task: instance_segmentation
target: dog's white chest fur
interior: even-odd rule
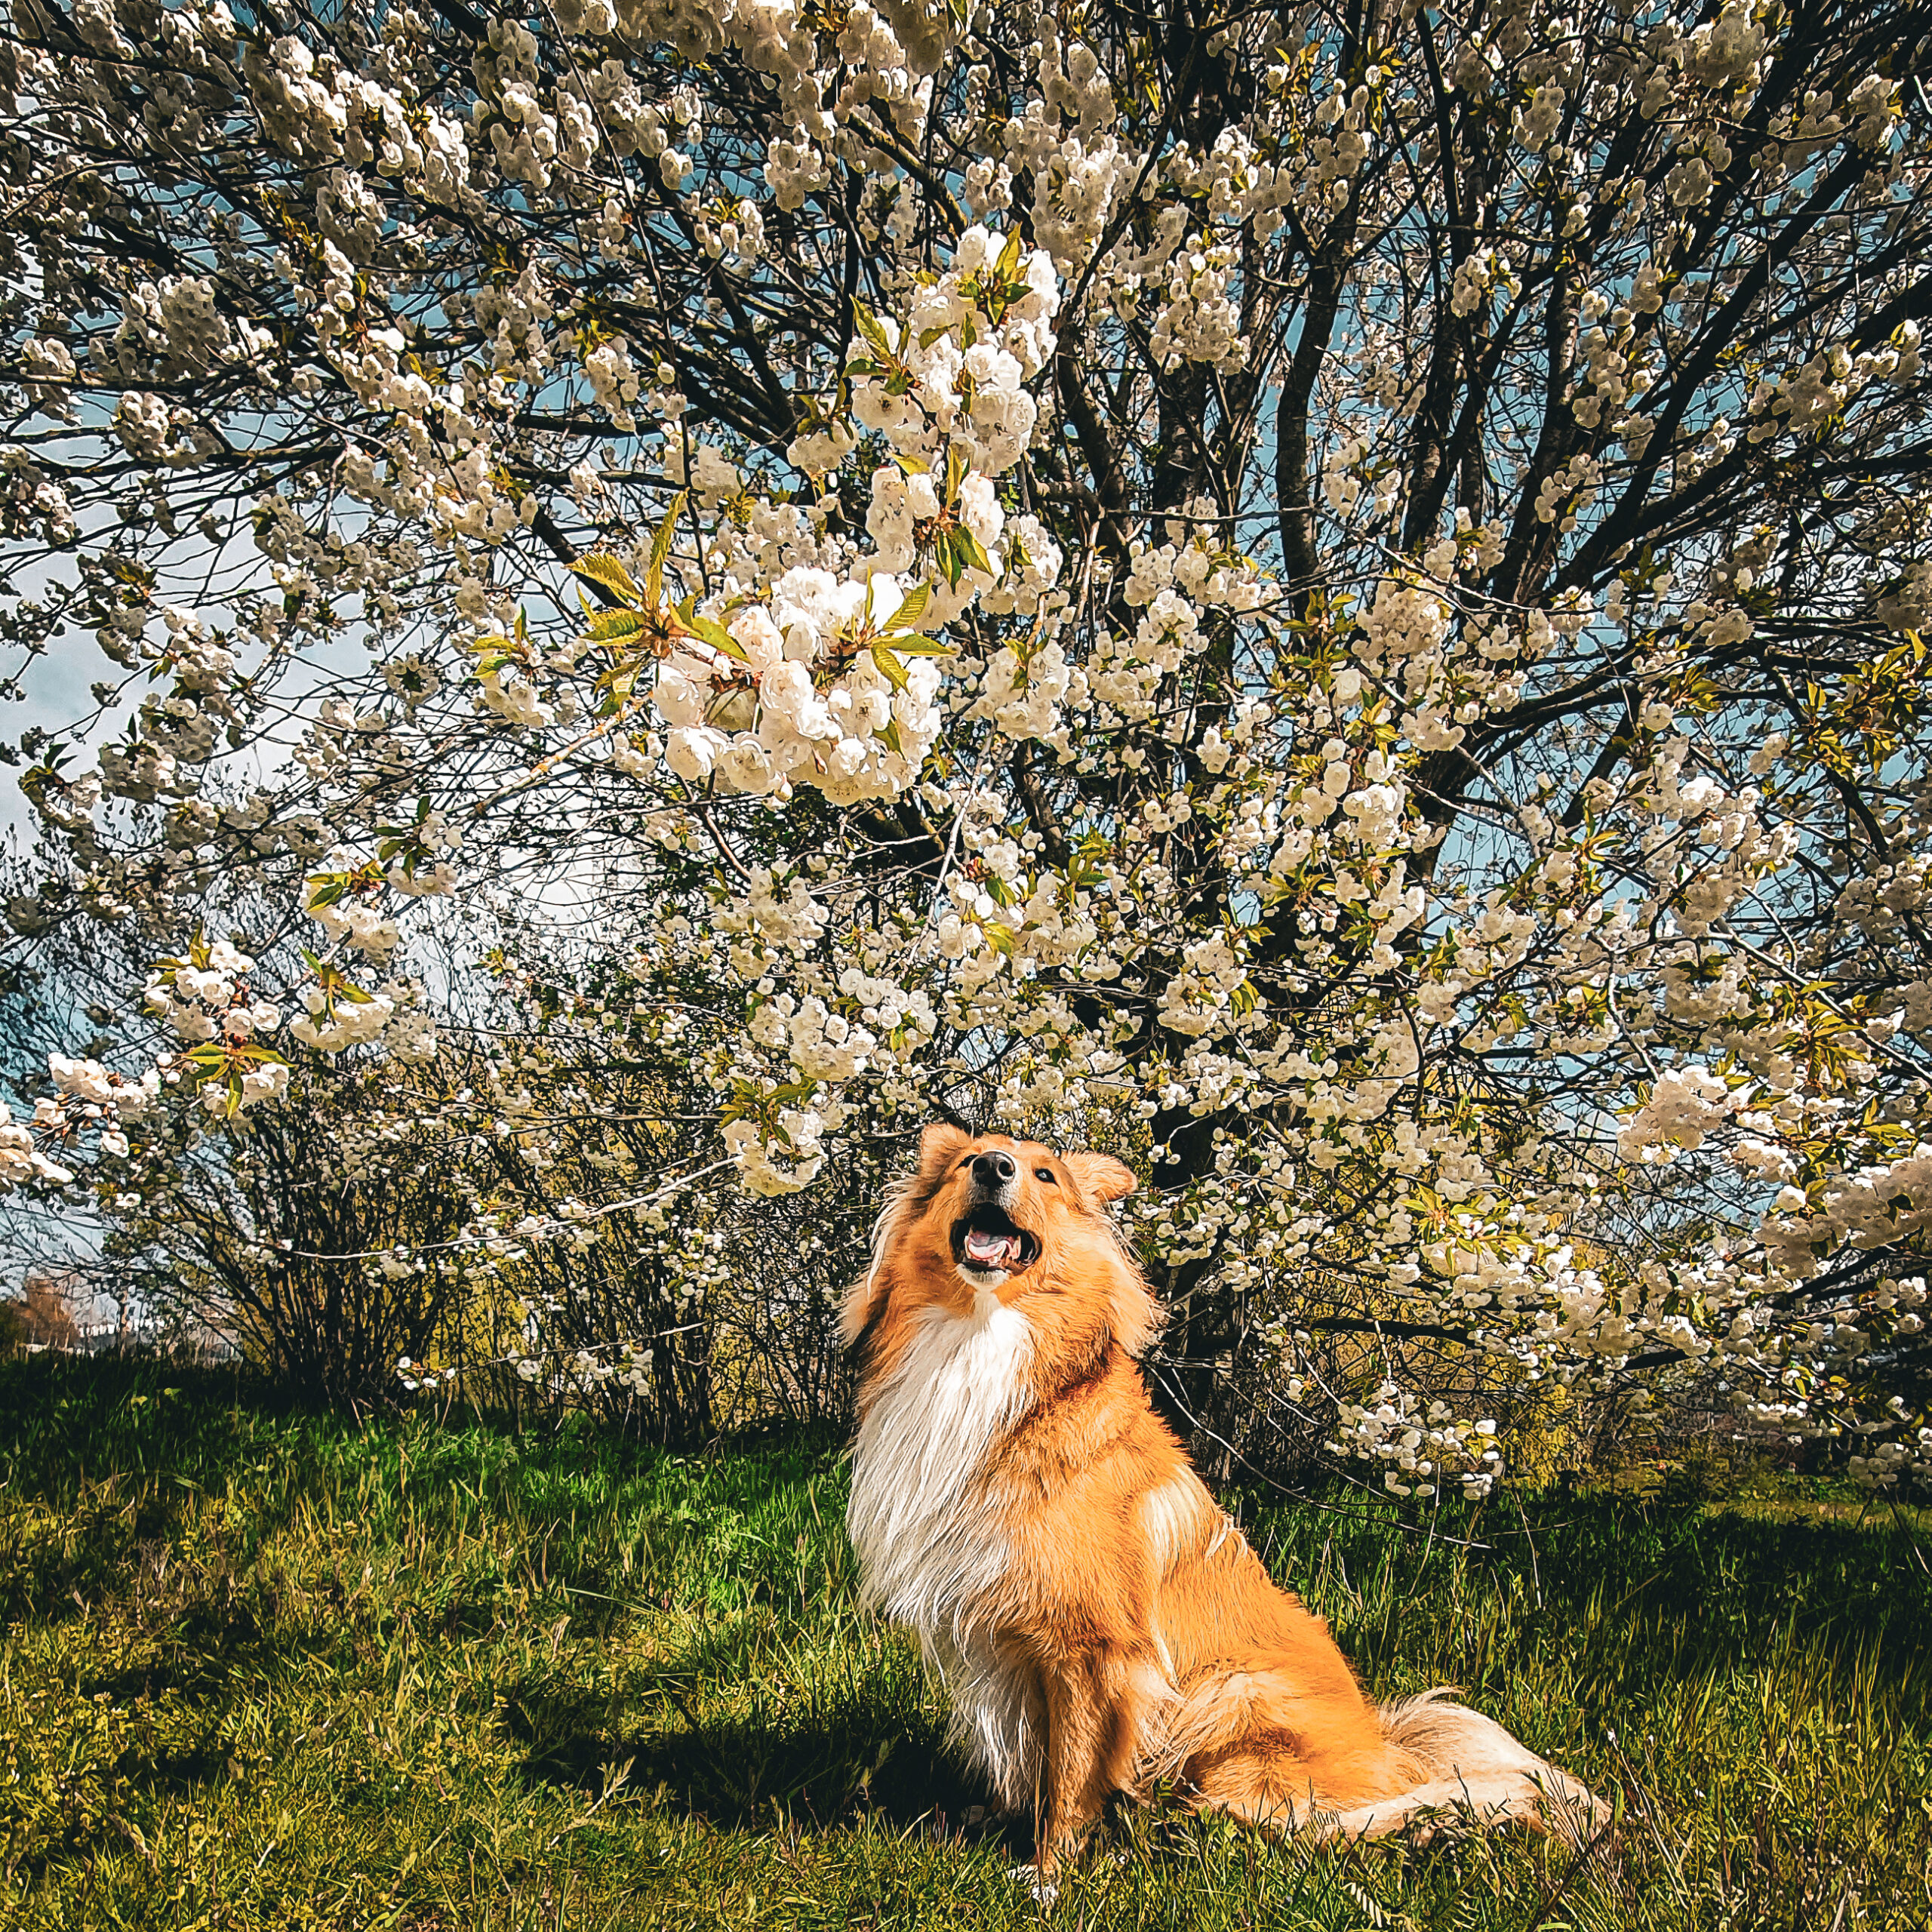
[[[972,1494],[989,1452],[1023,1407],[1032,1337],[1023,1316],[984,1294],[964,1317],[928,1308],[891,1377],[875,1395],[861,1426],[854,1451],[848,1527],[860,1562],[864,1599],[925,1635],[963,1622],[975,1597],[997,1580],[1003,1568],[1006,1543],[999,1524]]]
[[[1017,1669],[1002,1660],[975,1610],[1006,1573],[1011,1553],[1004,1524],[980,1494],[988,1455],[1026,1407],[1032,1338],[1024,1318],[983,1291],[969,1315],[929,1308],[889,1380],[874,1395],[855,1444],[848,1528],[860,1563],[863,1600],[917,1632],[927,1663],[943,1680],[952,1703],[955,1731],[1010,1804],[1029,1780],[1038,1751]]]

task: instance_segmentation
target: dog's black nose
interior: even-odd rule
[[[1017,1164],[1012,1155],[999,1150],[988,1150],[976,1156],[971,1166],[975,1181],[981,1187],[992,1189],[1001,1187],[1014,1180],[1017,1172]]]

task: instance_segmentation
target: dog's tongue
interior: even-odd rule
[[[968,1230],[964,1244],[967,1257],[975,1262],[989,1267],[1009,1269],[1018,1262],[1022,1244],[1017,1236],[975,1229]]]

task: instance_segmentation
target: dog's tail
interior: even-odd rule
[[[1380,1838],[1412,1829],[1426,1832],[1452,1815],[1486,1828],[1515,1825],[1552,1833],[1579,1847],[1589,1844],[1610,1823],[1611,1812],[1582,1784],[1535,1755],[1496,1722],[1455,1701],[1454,1690],[1444,1686],[1372,1710],[1373,1726],[1342,1726],[1329,1747],[1311,1751],[1309,1701],[1300,1684],[1264,1666],[1218,1673],[1195,1684],[1164,1714],[1158,1741],[1141,1766],[1143,1777],[1178,1777],[1193,1788],[1195,1804],[1226,1810],[1269,1829],[1349,1838]],[[1350,1699],[1355,1715],[1370,1715]]]
[[[1535,1755],[1497,1723],[1454,1700],[1453,1688],[1441,1687],[1380,1707],[1379,1713],[1386,1746],[1412,1782],[1394,1796],[1322,1820],[1337,1835],[1377,1838],[1404,1830],[1430,1812],[1458,1813],[1483,1826],[1520,1824],[1558,1836],[1580,1847],[1592,1841],[1611,1822],[1610,1808],[1576,1780]]]

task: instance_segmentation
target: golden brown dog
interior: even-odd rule
[[[950,1697],[955,1734],[1008,1811],[1035,1813],[1041,1879],[1076,1845],[1110,1795],[1175,1777],[1197,1801],[1266,1825],[1355,1836],[1392,1833],[1441,1808],[1580,1836],[1606,1815],[1597,1800],[1492,1721],[1435,1692],[1380,1709],[1367,1701],[1323,1621],[1275,1585],[1151,1407],[1137,1359],[1157,1327],[1157,1307],[1103,1208],[1133,1189],[1132,1174],[1113,1158],[933,1126],[925,1132],[918,1173],[893,1190],[875,1234],[873,1265],[842,1310],[845,1339],[863,1349],[849,1525],[867,1600],[912,1628]]]

